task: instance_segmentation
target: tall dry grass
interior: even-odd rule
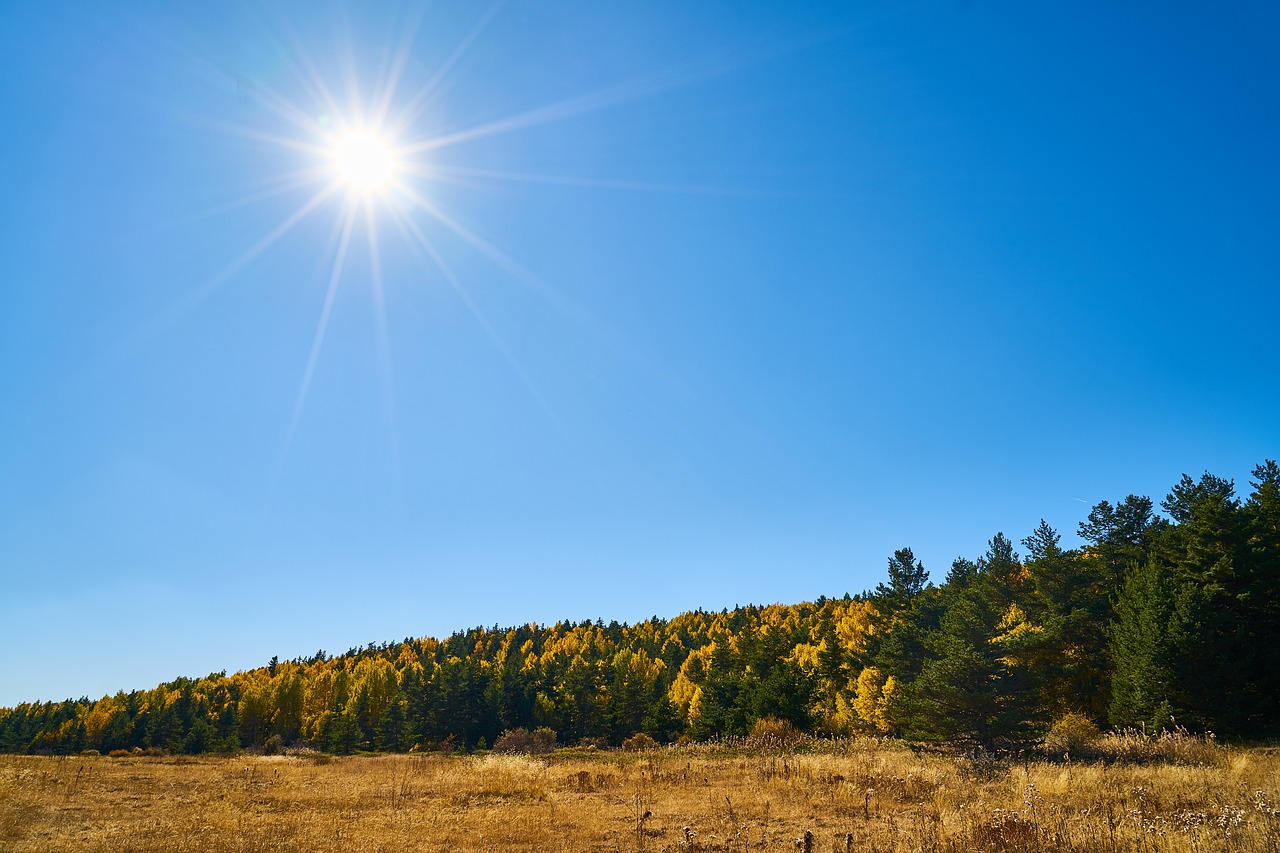
[[[1183,743],[1177,760],[1161,759],[1158,743],[1134,760],[1142,744],[1116,744],[1109,764],[921,754],[889,742],[805,742],[772,749],[702,746],[632,752],[563,751],[544,757],[411,755],[335,759],[308,755],[217,758],[0,756],[0,849],[19,851],[410,851],[506,850],[525,851],[751,851],[804,849],[806,833],[813,851],[1191,851],[1280,851],[1280,756],[1268,751],[1226,748],[1210,742]]]

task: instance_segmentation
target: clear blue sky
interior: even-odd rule
[[[4,3],[0,20],[0,705],[153,686],[164,679],[471,626],[603,617],[618,620],[863,591],[883,579],[888,554],[909,544],[938,579],[957,555],[976,557],[997,530],[1021,540],[1044,517],[1070,541],[1091,504],[1135,492],[1160,499],[1183,472],[1233,476],[1244,494],[1252,465],[1280,453],[1280,239],[1280,12],[1275,4],[928,2],[807,3],[526,1],[441,3]],[[324,140],[385,94],[391,119],[418,102],[389,144],[402,147],[396,190],[365,197],[341,186],[295,217],[333,178]],[[361,211],[342,250],[346,209]]]

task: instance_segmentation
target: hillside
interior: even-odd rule
[[[778,718],[804,731],[898,735],[906,738],[994,745],[1035,739],[1068,714],[1079,714],[1102,726],[1189,727],[1236,739],[1272,735],[1280,712],[1280,470],[1273,460],[1256,467],[1248,497],[1237,498],[1233,482],[1205,473],[1198,481],[1185,475],[1156,509],[1148,497],[1098,503],[1078,529],[1085,548],[1062,549],[1059,535],[1045,523],[1021,541],[1025,556],[1001,533],[981,557],[957,559],[937,585],[907,547],[890,557],[886,582],[867,594],[788,605],[749,606],[629,624],[593,622],[477,628],[442,639],[416,639],[279,662],[245,672],[176,679],[150,690],[77,701],[25,704],[0,711],[0,751],[65,753],[152,747],[185,754],[304,742],[329,752],[485,749],[508,730],[550,728],[561,743],[617,743],[640,731],[661,742],[743,735],[761,718]]]

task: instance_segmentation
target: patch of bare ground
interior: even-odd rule
[[[0,757],[0,849],[19,851],[508,851],[795,851],[940,851],[1077,851],[1107,853],[1122,851],[1280,851],[1280,754],[1212,745],[1194,764],[1156,761],[1112,763],[1014,762],[915,753],[895,743],[846,741],[767,751],[705,747],[664,748],[636,753],[565,751],[544,757],[404,755],[329,759],[323,756],[155,757]]]

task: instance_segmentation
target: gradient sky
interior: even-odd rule
[[[1091,505],[1135,492],[1161,498],[1182,473],[1231,476],[1245,495],[1252,466],[1280,453],[1280,157],[1280,8],[1276,4],[929,2],[464,2],[427,3],[3,3],[0,17],[0,705],[151,687],[165,679],[472,626],[657,615],[855,593],[882,581],[891,551],[909,544],[938,580],[956,555],[977,557],[998,530],[1019,541],[1044,517],[1070,542]],[[424,94],[396,143],[423,143],[402,192],[369,199],[341,254],[345,188],[295,216],[330,180],[325,152],[304,149],[386,93],[392,117]]]

